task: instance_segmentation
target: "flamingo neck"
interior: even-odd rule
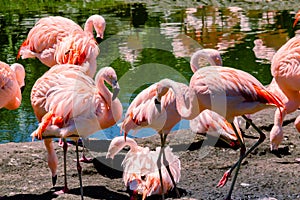
[[[111,143],[108,150],[107,158],[114,158],[115,155],[122,150],[125,146],[129,146],[130,148],[130,152],[134,152],[138,151],[139,147],[136,142],[132,139],[131,138],[127,138],[126,141],[124,140],[123,136],[119,136],[119,137],[114,138]]]
[[[94,27],[93,23],[93,19],[92,18],[88,18],[86,22],[84,27],[84,31],[92,37],[93,37],[93,27]]]
[[[183,84],[180,84],[180,85],[176,82],[169,79],[165,79],[160,82],[164,88],[165,87],[169,89],[172,89],[175,95],[176,99],[176,108],[181,117],[189,120],[194,118],[200,113],[200,109],[198,103],[197,97],[196,95],[191,88]]]
[[[101,72],[97,75],[96,80],[96,85],[102,98],[103,98],[108,105],[109,106],[111,106],[112,102],[112,94],[108,88],[106,87],[105,82],[105,81]]]

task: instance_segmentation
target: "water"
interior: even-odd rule
[[[179,81],[187,83],[192,74],[189,65],[189,58],[194,51],[200,48],[214,48],[221,51],[224,65],[244,70],[252,74],[264,84],[268,84],[272,78],[270,72],[270,60],[278,48],[294,35],[295,29],[292,28],[293,16],[297,10],[293,9],[294,5],[299,5],[299,2],[291,1],[240,1],[233,3],[226,1],[204,1],[200,2],[188,1],[115,1],[76,1],[72,2],[51,0],[46,2],[38,0],[30,2],[23,0],[16,2],[2,2],[0,9],[0,60],[9,63],[19,62],[26,67],[26,84],[21,107],[13,111],[0,109],[0,143],[31,141],[30,134],[37,128],[38,124],[30,104],[30,92],[34,83],[48,68],[42,65],[37,59],[15,60],[19,48],[26,37],[28,32],[39,18],[51,15],[58,15],[70,18],[82,26],[87,18],[93,14],[101,14],[106,20],[107,24],[105,34],[105,39],[100,45],[101,52],[98,61],[98,69],[110,65],[116,69],[120,82],[121,92],[120,97],[125,111],[131,101],[140,90],[151,83],[167,77]],[[92,136],[110,138],[119,134],[118,125]],[[147,129],[136,136],[140,137],[155,134]],[[188,123],[184,122],[178,125],[175,129],[186,128]]]

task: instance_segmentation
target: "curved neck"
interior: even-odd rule
[[[130,148],[130,152],[135,151],[137,151],[139,146],[137,144],[133,139],[129,138],[125,139],[127,140],[125,141],[123,136],[118,136],[120,137],[116,137],[112,140],[108,149],[107,158],[112,158],[126,146],[129,146]]]
[[[111,106],[112,102],[112,94],[108,88],[106,87],[104,77],[103,72],[100,71],[97,75],[95,79],[95,82],[101,96],[105,101],[108,105],[109,106]]]
[[[84,31],[92,36],[93,36],[93,28],[94,24],[93,26],[93,20],[90,18],[88,18],[86,22],[84,27]]]
[[[190,61],[190,65],[191,69],[193,72],[194,73],[203,66],[200,66],[199,63],[199,59],[202,58],[206,60],[210,65],[211,66],[222,66],[222,59],[218,51],[213,49],[203,49],[199,50],[193,54]]]
[[[199,106],[197,97],[195,93],[191,88],[184,84],[180,83],[178,83],[169,79],[165,79],[161,81],[160,80],[159,84],[162,84],[163,87],[170,89],[172,89],[175,95],[176,103],[176,108],[181,117],[189,120],[194,118],[198,115],[200,114],[200,108]]]

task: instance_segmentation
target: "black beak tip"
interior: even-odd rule
[[[22,93],[23,93],[25,89],[25,86],[23,86],[20,88],[21,92]]]
[[[155,101],[155,106],[159,113],[161,112],[161,102],[157,100],[159,99],[155,98],[154,103]]]
[[[96,37],[96,41],[99,45],[103,40],[103,39],[99,37]]]
[[[158,100],[156,97],[154,101],[155,101],[155,104],[160,105],[161,104]]]
[[[53,186],[55,186],[57,181],[57,175],[56,175],[52,177],[52,182]]]

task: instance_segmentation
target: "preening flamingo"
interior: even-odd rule
[[[143,195],[143,200],[148,196],[156,194],[164,194],[173,189],[174,186],[169,176],[166,168],[162,166],[161,171],[163,179],[163,183],[164,189],[162,190],[160,182],[160,178],[157,169],[157,161],[161,147],[157,147],[155,151],[151,151],[148,147],[142,147],[137,144],[135,140],[127,138],[125,142],[124,137],[120,136],[114,138],[111,142],[107,154],[106,158],[114,158],[114,156],[126,146],[130,146],[130,151],[126,155],[122,163],[123,169],[123,180],[125,185],[135,194],[139,194]],[[172,153],[172,149],[168,146],[165,149],[166,158],[169,164],[169,167],[173,175],[174,180],[177,184],[180,180],[181,172],[180,173],[181,168],[180,161],[178,157]]]
[[[9,65],[5,63],[0,61],[0,108],[5,108],[11,110],[17,109],[20,106],[22,98],[21,92],[20,88],[24,86],[25,85],[24,80],[25,76],[25,72],[24,68],[21,64],[15,63],[10,66]]]
[[[201,134],[206,133],[209,135],[211,135],[220,139],[231,147],[233,148],[237,148],[241,145],[239,142],[233,127],[232,126],[228,121],[217,113],[213,111],[206,109],[201,112],[197,117],[191,120],[190,121],[190,127],[192,131],[192,132]],[[243,138],[239,128],[238,122],[234,121],[235,124],[234,124],[237,129],[239,136],[242,140],[243,143]]]
[[[44,64],[49,67],[51,67],[57,64],[72,64],[81,65],[86,62],[90,62],[90,72],[87,74],[93,77],[96,71],[96,58],[99,53],[99,49],[96,43],[103,39],[106,24],[105,19],[99,15],[92,15],[87,20],[83,29],[72,20],[58,16],[53,16],[41,18],[29,32],[26,40],[22,44],[18,53],[17,58],[22,57],[22,59],[31,58],[37,58]],[[93,27],[96,32],[96,42],[93,35],[93,34]],[[59,43],[63,42],[63,44]]]
[[[95,81],[84,73],[85,68],[75,65],[66,64],[64,65],[58,65],[53,67],[37,80],[32,89],[31,96],[31,100],[34,111],[40,123],[38,129],[31,134],[33,138],[43,139],[48,153],[48,165],[51,171],[54,185],[56,180],[57,158],[53,145],[51,137],[66,138],[72,135],[85,138],[99,130],[107,128],[115,124],[121,118],[122,112],[122,106],[119,100],[116,98],[119,88],[115,71],[110,67],[101,68],[96,76]],[[66,155],[67,145],[64,145],[64,162],[65,184],[64,188],[61,192],[68,192],[66,176]],[[77,163],[82,195],[81,172],[78,155],[78,145],[76,142]],[[114,93],[111,93],[104,83],[106,82],[112,86]]]
[[[156,110],[154,102],[155,97],[156,93],[156,84],[154,84],[144,90],[137,95],[128,108],[120,130],[124,132],[125,139],[130,130],[136,130],[148,127],[153,129],[157,131],[161,138],[161,151],[163,152],[165,142],[167,136],[171,130],[181,119],[181,118],[176,109],[176,104],[173,92],[170,89],[166,96],[162,96],[162,104],[166,111],[163,115]],[[217,50],[209,49],[201,49],[192,55],[190,64],[193,71],[195,71],[199,68],[199,59],[203,58],[211,64],[221,64],[222,60],[220,55]],[[168,163],[163,154],[164,165],[168,168]],[[157,165],[160,173],[161,163],[158,159]],[[179,197],[179,194],[176,188],[176,183],[174,182],[176,192]],[[182,84],[182,89],[186,89],[186,85]],[[164,194],[162,194],[163,200],[164,198]],[[164,183],[161,178],[161,183]],[[172,175],[170,172],[170,178]]]
[[[266,90],[266,89],[259,81],[249,74],[243,71],[227,67],[209,66],[197,70],[191,78],[189,86],[184,87],[182,83],[178,83],[169,79],[164,79],[156,84],[156,95],[155,102],[157,110],[161,113],[165,113],[164,98],[165,95],[169,95],[169,91],[172,90],[176,103],[177,112],[179,113],[182,118],[190,120],[198,116],[200,112],[206,109],[212,110],[223,116],[227,120],[232,123],[232,126],[235,130],[236,134],[240,141],[239,135],[233,122],[235,116],[243,116],[246,120],[249,119],[243,115],[246,114],[251,114],[263,109],[267,108],[272,105],[284,109],[284,106],[280,99]],[[237,168],[228,194],[226,199],[230,199],[240,166],[242,160],[265,139],[265,134],[250,121],[248,122],[257,130],[260,135],[259,139],[247,152],[244,145],[241,146],[241,155],[239,161],[230,169],[225,173],[218,185],[220,186],[224,185],[234,168]],[[225,105],[215,105],[222,101]],[[169,120],[167,118],[160,119],[163,121]]]

